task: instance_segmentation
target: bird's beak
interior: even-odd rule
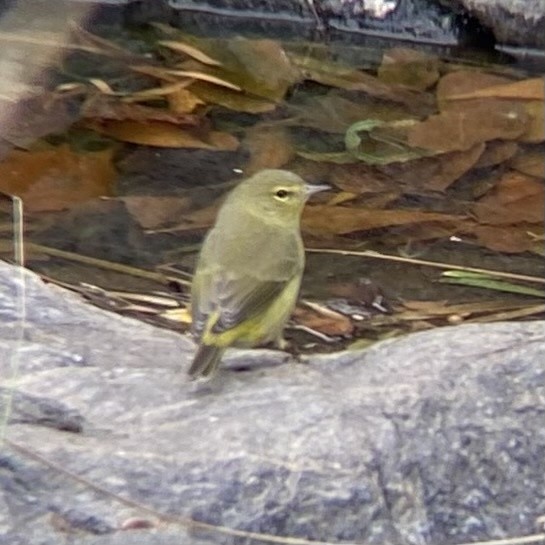
[[[329,190],[332,188],[328,185],[323,184],[321,185],[315,185],[305,184],[305,196],[307,199],[313,195],[314,194],[321,191]]]

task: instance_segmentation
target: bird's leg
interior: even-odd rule
[[[285,339],[281,333],[273,342],[273,344],[278,350],[285,351],[290,347],[290,342]]]

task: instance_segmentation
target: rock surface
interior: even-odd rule
[[[259,350],[233,352],[214,383],[188,383],[183,372],[194,350],[190,339],[96,309],[57,287],[48,286],[31,273],[0,263],[0,366],[2,415],[10,398],[12,415],[0,453],[0,543],[14,545],[55,545],[61,542],[95,545],[153,544],[260,543],[257,539],[188,526],[180,522],[158,523],[153,514],[123,503],[47,465],[15,445],[21,445],[59,467],[123,497],[167,514],[245,531],[310,539],[372,544],[457,543],[533,533],[536,518],[545,512],[543,488],[545,440],[545,322],[455,326],[377,344],[365,351],[310,357],[296,365],[286,354]]]
[[[229,16],[228,24],[236,26],[236,17],[246,18],[246,27],[251,24],[251,19],[260,19],[264,29],[267,21],[284,21],[284,28],[294,28],[293,23],[299,23],[298,35],[305,32],[300,26],[328,28],[342,32],[367,32],[368,36],[396,37],[414,42],[432,42],[445,45],[459,41],[481,41],[489,28],[499,44],[545,49],[545,0],[364,0],[277,0],[271,3],[258,0],[170,0],[170,2],[153,0],[88,0],[94,4],[108,6],[106,18],[112,19],[112,6],[127,6],[129,18],[135,21],[161,20],[175,22],[182,26],[196,14],[223,17]]]
[[[496,39],[499,43],[514,46],[525,46],[545,50],[545,0],[454,0],[461,4],[467,12],[475,16],[483,25],[492,29]]]

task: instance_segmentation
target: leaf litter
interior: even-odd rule
[[[398,47],[384,52],[381,64],[374,71],[348,65],[321,54],[301,54],[301,49],[269,39],[222,39],[193,37],[164,25],[154,25],[158,37],[149,54],[134,53],[123,46],[74,26],[72,48],[92,57],[109,59],[118,67],[116,77],[107,76],[97,67],[96,74],[66,81],[32,100],[61,104],[77,95],[81,106],[56,124],[51,116],[49,135],[40,123],[25,129],[25,150],[10,150],[0,164],[0,191],[22,197],[34,223],[45,212],[69,210],[85,200],[116,196],[116,156],[121,145],[132,145],[223,153],[242,153],[241,171],[250,174],[264,168],[287,168],[331,185],[337,193],[307,206],[303,219],[304,235],[316,245],[342,251],[367,243],[397,244],[390,252],[415,242],[432,244],[458,237],[468,244],[504,254],[542,253],[544,180],[543,79],[500,75],[484,69],[454,69],[432,55]],[[342,303],[332,301],[303,303],[294,314],[295,325],[316,338],[347,339],[370,335],[374,338],[462,321],[493,320],[500,316],[529,317],[543,313],[542,305],[512,301],[483,301],[471,303],[395,300],[392,313],[366,308],[362,301]],[[189,188],[181,195],[122,195],[118,197],[146,236],[198,237],[213,224],[221,199],[197,206]],[[116,299],[119,312],[172,321],[172,300],[161,309],[161,296],[148,308],[149,299],[103,289],[99,297]],[[64,129],[95,133],[100,145],[75,146],[50,134]],[[512,290],[526,297],[538,295],[538,290],[515,286]],[[76,290],[97,302],[97,291],[80,285]],[[187,296],[176,302],[182,315],[187,323]],[[472,278],[469,284],[487,288],[481,279]],[[488,289],[504,289],[502,284],[488,283]],[[357,280],[345,292],[358,291]]]

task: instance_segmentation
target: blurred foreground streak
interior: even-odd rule
[[[48,96],[47,88],[51,88],[50,69],[56,66],[70,48],[70,36],[73,25],[82,25],[92,10],[89,5],[53,0],[21,0],[0,3],[0,84],[0,160],[5,156],[6,152],[14,146],[24,148],[31,144],[34,140],[54,131],[68,112],[59,112],[59,105],[53,96]]]

